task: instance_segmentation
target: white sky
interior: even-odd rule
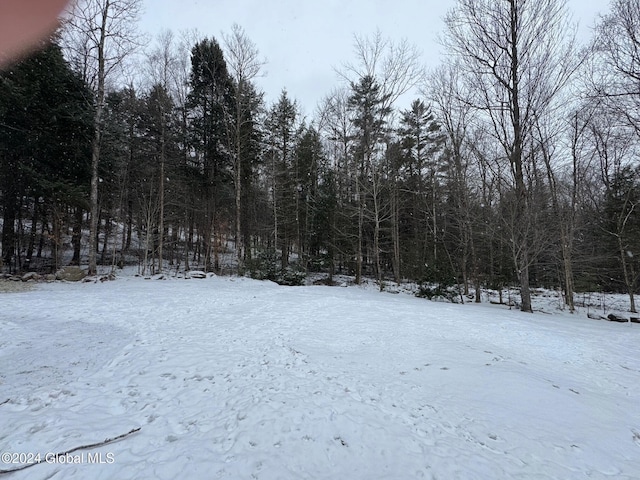
[[[456,4],[454,0],[287,0],[146,0],[141,28],[153,36],[165,28],[176,32],[195,28],[206,37],[215,36],[220,42],[222,32],[229,32],[233,23],[239,24],[254,42],[268,63],[265,67],[266,76],[258,80],[258,84],[265,91],[268,104],[274,102],[285,87],[292,98],[298,100],[305,114],[311,114],[319,101],[340,83],[333,68],[354,60],[353,47],[353,34],[367,36],[379,29],[384,36],[396,40],[406,38],[423,52],[425,65],[430,68],[438,66],[441,48],[436,39],[443,30],[443,16]],[[586,38],[598,12],[604,13],[608,3],[602,0],[569,0],[569,7],[574,14],[574,19],[581,24],[580,35]]]

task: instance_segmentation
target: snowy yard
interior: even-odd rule
[[[113,282],[40,284],[30,291],[0,293],[0,450],[3,460],[16,460],[19,453],[44,456],[102,442],[141,428],[117,441],[79,451],[2,477],[10,479],[460,479],[640,479],[640,326],[590,320],[583,314],[525,314],[495,305],[452,305],[354,287],[288,287],[238,278],[144,280],[125,276]],[[18,467],[4,462],[0,471]]]

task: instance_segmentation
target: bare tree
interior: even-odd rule
[[[464,293],[468,294],[469,275],[467,265],[470,256],[475,284],[475,301],[480,304],[480,277],[478,257],[476,253],[473,224],[473,215],[471,207],[471,192],[469,175],[471,156],[468,151],[469,133],[473,119],[473,110],[469,104],[462,100],[463,96],[462,91],[465,87],[461,77],[460,65],[455,62],[440,68],[431,75],[423,88],[423,93],[432,100],[434,105],[446,139],[447,157],[450,163],[449,170],[451,185],[455,195],[455,219],[459,225],[462,256],[460,260],[464,286]]]
[[[603,104],[617,113],[619,117],[635,130],[636,135],[640,136],[640,92],[637,87],[640,80],[640,2],[636,0],[614,0],[611,5],[611,12],[601,18],[597,26],[595,39],[592,47],[593,53],[593,60],[591,72],[592,90]]]
[[[99,206],[98,198],[99,169],[101,136],[103,127],[102,123],[107,79],[114,75],[118,68],[122,67],[126,58],[140,46],[141,40],[134,27],[140,13],[142,0],[80,0],[73,8],[66,26],[67,48],[71,61],[82,73],[86,81],[93,87],[95,110],[91,170],[89,263],[88,274],[95,274],[97,270],[97,254]]]
[[[355,181],[355,200],[358,212],[358,229],[356,249],[356,283],[360,283],[361,279],[364,250],[364,220],[368,216],[367,205],[367,197],[381,195],[380,183],[369,185],[365,185],[365,179],[378,181],[373,174],[376,170],[371,162],[376,158],[381,159],[385,158],[383,146],[384,128],[379,128],[391,119],[393,105],[399,98],[421,82],[424,76],[424,69],[420,61],[420,51],[405,40],[396,43],[382,36],[382,32],[378,31],[370,37],[354,36],[355,61],[344,65],[335,71],[349,85],[352,95],[348,100],[350,113],[356,115],[351,119],[358,132],[359,137],[356,142],[353,174],[351,178]],[[373,245],[377,274],[381,280],[380,247],[379,243],[381,216],[380,205],[377,198],[373,203],[374,232]],[[366,108],[357,113],[355,109],[358,95],[364,102],[361,106]],[[374,105],[366,106],[367,102],[375,98]],[[376,94],[368,100],[365,96],[370,96],[374,89]],[[356,118],[363,113],[364,117]],[[373,108],[369,113],[365,110]],[[373,117],[366,119],[371,113]]]
[[[519,276],[521,289],[521,310],[532,311],[529,281],[529,268],[533,259],[530,242],[532,206],[526,181],[526,163],[533,158],[530,151],[531,137],[537,117],[557,106],[559,94],[567,85],[577,66],[572,30],[564,0],[508,0],[497,2],[490,0],[458,0],[457,5],[445,18],[447,29],[443,43],[463,67],[469,89],[464,100],[481,112],[492,127],[492,135],[501,146],[510,169],[514,192],[513,259]]]
[[[339,77],[346,81],[348,85],[357,84],[359,80],[365,77],[372,77],[380,86],[381,96],[385,99],[382,107],[388,110],[403,95],[420,84],[424,78],[425,72],[421,59],[421,52],[416,46],[411,44],[405,39],[396,42],[384,37],[378,29],[372,36],[366,37],[354,35],[354,47],[355,61],[344,64],[341,68],[336,70]]]
[[[352,244],[351,228],[358,213],[348,206],[355,202],[355,189],[351,181],[355,175],[351,173],[352,162],[350,160],[354,134],[354,125],[350,118],[349,103],[349,91],[344,88],[335,90],[325,97],[319,105],[317,116],[318,129],[325,139],[328,155],[332,159],[330,168],[335,174],[336,198],[337,215],[332,216],[330,237],[333,243],[329,246],[332,252],[338,252],[338,265],[342,264],[344,257],[351,254],[345,246]],[[329,280],[332,281],[335,267],[334,257],[330,255]]]
[[[243,29],[239,25],[234,24],[229,35],[223,35],[225,55],[229,72],[234,81],[235,97],[235,121],[232,126],[233,152],[233,161],[235,196],[235,239],[237,258],[240,266],[243,258],[243,250],[241,241],[242,233],[242,212],[243,168],[250,148],[247,144],[251,142],[253,123],[253,115],[257,106],[252,81],[260,75],[261,68],[265,65],[266,61],[260,58],[259,51],[256,46],[248,37]]]
[[[147,75],[150,82],[154,101],[154,110],[157,116],[159,130],[158,135],[159,146],[158,197],[157,217],[158,239],[157,252],[159,271],[163,271],[163,263],[165,236],[165,200],[166,190],[165,186],[167,160],[167,146],[169,134],[167,130],[167,124],[172,113],[171,111],[173,104],[162,100],[162,95],[158,98],[159,91],[154,89],[159,86],[163,92],[173,100],[180,75],[180,65],[179,52],[173,32],[169,30],[164,30],[158,35],[154,48],[147,54],[146,65]]]
[[[640,199],[640,188],[637,181],[639,169],[637,163],[638,147],[632,127],[619,122],[619,116],[610,110],[599,111],[589,126],[589,132],[599,165],[600,182],[595,192],[591,195],[598,215],[600,228],[605,235],[603,242],[609,245],[608,252],[616,251],[621,273],[617,267],[611,277],[617,277],[620,272],[622,279],[609,278],[610,281],[620,281],[628,293],[630,305],[630,311],[636,313],[635,296],[640,280],[640,273],[636,256],[639,248],[638,238]]]
[[[587,140],[595,107],[593,105],[580,107],[567,118],[557,122],[538,120],[535,125],[535,134],[539,154],[544,162],[552,208],[557,225],[557,231],[562,263],[562,281],[564,285],[564,302],[572,314],[575,310],[574,296],[575,286],[573,268],[573,253],[575,237],[579,221],[579,207],[582,201],[581,190],[584,183],[584,172],[593,155],[587,145]]]

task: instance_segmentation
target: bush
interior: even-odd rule
[[[259,252],[256,257],[247,262],[247,268],[251,277],[258,280],[272,280],[276,277],[278,260],[275,250],[264,250]]]
[[[280,285],[295,286],[299,286],[304,285],[306,277],[306,273],[302,270],[290,267],[289,267],[284,270],[280,270],[277,275],[274,281]]]
[[[453,303],[458,303],[460,299],[457,286],[448,286],[441,284],[430,284],[420,283],[417,291],[415,295],[420,298],[426,298],[430,300],[437,300],[441,299]]]
[[[281,268],[281,259],[275,250],[270,249],[259,252],[256,258],[249,262],[247,266],[251,278],[259,280],[268,280],[273,281],[281,285],[292,286],[299,286],[304,284],[306,277],[306,272],[302,269],[296,266],[290,266],[284,269]]]
[[[436,300],[440,299],[454,303],[459,303],[460,290],[453,275],[448,272],[442,272],[435,270],[430,272],[430,276],[420,281],[418,285],[418,290],[415,296],[422,298],[426,298],[430,300]]]

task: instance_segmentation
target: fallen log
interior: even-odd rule
[[[141,430],[141,426],[118,436],[106,439],[100,442],[78,446],[66,451],[54,454],[55,457],[63,457],[79,450],[90,449],[106,445],[115,442]],[[0,475],[7,474],[26,469],[46,462],[42,459],[36,462],[22,465],[13,469],[0,470]],[[46,455],[50,457],[50,454]]]

